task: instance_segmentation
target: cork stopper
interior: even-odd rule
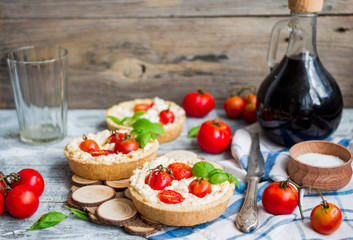
[[[323,4],[323,0],[288,0],[288,6],[290,10],[300,12],[319,12],[322,10]]]

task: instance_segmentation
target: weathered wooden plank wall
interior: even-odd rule
[[[264,1],[260,0],[192,0],[101,0],[70,1],[52,0],[0,0],[0,108],[14,108],[11,85],[8,76],[5,54],[12,49],[23,45],[52,43],[61,45],[70,51],[69,108],[106,108],[121,101],[139,97],[150,97],[159,96],[181,104],[183,97],[190,91],[202,87],[215,96],[217,105],[221,106],[233,87],[245,85],[253,85],[258,86],[268,73],[266,57],[270,33],[273,25],[278,21],[288,17],[287,0]],[[326,0],[323,11],[318,19],[318,30],[317,41],[320,58],[326,67],[336,79],[342,90],[346,107],[353,107],[353,16],[353,0]],[[287,43],[287,34],[282,34],[278,57],[281,58]]]

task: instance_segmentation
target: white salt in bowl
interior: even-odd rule
[[[314,140],[312,141],[305,141],[294,145],[289,149],[290,158],[288,166],[288,174],[293,181],[302,186],[310,186],[325,189],[325,191],[332,191],[337,190],[345,186],[351,180],[352,174],[352,169],[351,165],[353,157],[352,153],[345,147],[341,145],[327,141]],[[315,153],[311,156],[315,159],[310,159],[310,157],[303,157],[308,153]],[[334,157],[338,157],[339,159],[343,160],[341,164],[339,164],[339,160],[334,159]],[[332,162],[337,162],[336,166],[332,166]],[[299,162],[298,156],[305,159],[300,160]],[[328,156],[321,156],[318,154],[323,154]]]

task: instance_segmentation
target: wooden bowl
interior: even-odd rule
[[[291,179],[298,184],[304,186],[310,186],[325,189],[325,191],[332,191],[337,190],[345,186],[351,180],[352,174],[352,169],[351,164],[353,157],[351,152],[345,147],[341,145],[326,141],[314,140],[312,141],[307,141],[296,144],[290,148],[289,152],[290,156],[290,160],[288,166],[288,173]],[[316,153],[336,156],[345,161],[345,163],[334,167],[316,166],[311,165],[298,161],[297,157],[306,153]]]

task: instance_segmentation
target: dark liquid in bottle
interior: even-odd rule
[[[321,140],[330,136],[337,128],[341,119],[343,104],[341,92],[336,82],[323,66],[318,58],[307,54],[302,54],[285,57],[263,82],[260,87],[257,95],[258,101],[257,111],[258,121],[266,134],[271,140],[281,145],[287,146],[291,146],[296,143],[307,140]]]

